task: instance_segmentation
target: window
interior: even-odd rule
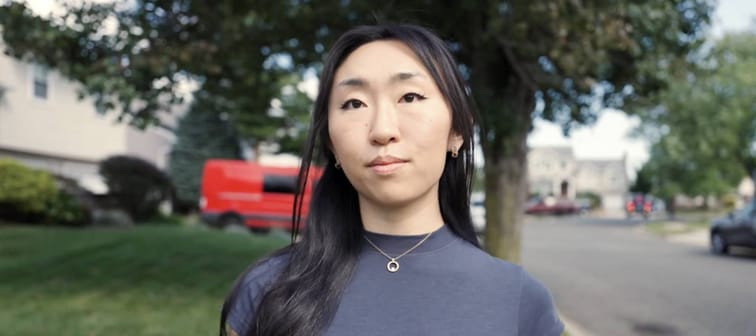
[[[739,218],[744,219],[744,218],[753,217],[754,210],[753,202],[748,202],[743,208],[738,211],[735,212],[735,217]]]
[[[277,193],[294,194],[296,190],[296,182],[297,178],[296,176],[278,175],[265,175],[263,179],[263,192],[272,193]]]
[[[42,99],[47,99],[48,95],[48,70],[44,67],[36,64],[33,68],[33,93],[34,97]]]

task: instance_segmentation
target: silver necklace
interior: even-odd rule
[[[368,243],[375,249],[384,256],[389,259],[388,263],[387,263],[386,267],[389,272],[394,273],[398,271],[400,267],[398,260],[412,251],[418,247],[426,241],[430,237],[433,232],[430,232],[421,240],[412,247],[403,253],[396,257],[392,257],[383,251],[366,236],[362,235]]]

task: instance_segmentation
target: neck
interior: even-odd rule
[[[429,233],[441,228],[444,224],[439,205],[437,188],[433,188],[430,192],[418,199],[398,205],[394,204],[388,205],[379,203],[365,198],[360,194],[359,198],[360,213],[365,230],[372,232],[391,235],[419,235]]]

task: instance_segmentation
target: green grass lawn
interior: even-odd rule
[[[94,229],[75,229],[0,225],[0,335],[32,335],[86,336],[95,335],[216,335],[220,306],[234,279],[250,263],[271,251],[286,244],[287,240],[279,236],[263,237],[180,226],[143,226],[126,230]]]

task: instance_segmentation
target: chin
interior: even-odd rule
[[[382,206],[395,207],[400,207],[405,206],[419,200],[423,197],[423,193],[409,192],[405,186],[401,188],[381,188],[381,190],[372,190],[366,198],[370,201]],[[420,188],[415,188],[412,190],[417,190]]]

